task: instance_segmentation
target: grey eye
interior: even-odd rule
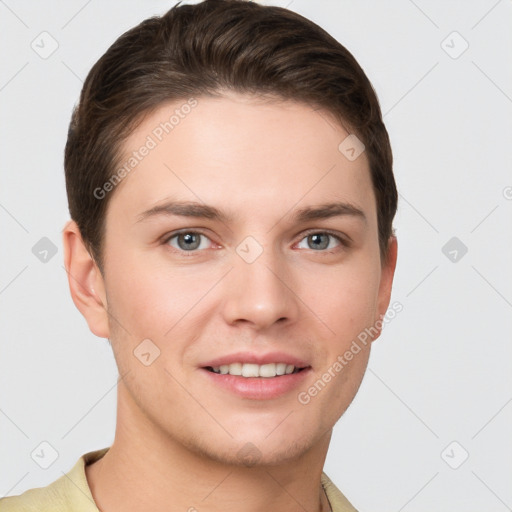
[[[201,246],[203,239],[208,240],[206,236],[200,233],[192,232],[185,232],[183,233],[179,233],[171,237],[168,242],[172,247],[185,251],[191,251],[195,250],[199,248],[204,248],[204,244]]]
[[[340,244],[340,240],[335,236],[329,233],[323,232],[319,232],[308,235],[302,239],[299,245],[299,248],[313,249],[319,251],[326,249],[331,249],[335,247]],[[307,242],[307,247],[300,246],[305,239]]]
[[[315,249],[324,249],[328,247],[329,243],[329,239],[330,235],[326,234],[315,234],[307,236],[310,248]]]

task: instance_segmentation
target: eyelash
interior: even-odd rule
[[[327,234],[339,242],[341,246],[328,250],[318,250],[310,249],[310,251],[327,254],[333,254],[342,248],[347,248],[351,246],[350,242],[342,237],[338,234],[329,230],[311,230],[305,232],[300,239],[299,242],[311,235],[318,234]],[[189,229],[187,230],[183,230],[171,233],[168,237],[167,235],[162,242],[163,245],[168,245],[171,240],[179,235],[188,234],[196,234],[203,235],[211,241],[207,234],[200,230],[196,229],[193,230]],[[168,246],[174,251],[187,257],[194,256],[203,251],[198,249],[187,251]]]

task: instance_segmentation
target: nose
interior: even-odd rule
[[[291,323],[297,320],[299,313],[299,299],[293,290],[293,276],[285,261],[268,249],[265,249],[256,261],[249,263],[237,254],[234,254],[234,267],[229,273],[225,282],[223,308],[223,315],[226,322],[231,325],[246,324],[257,330],[265,329],[277,323]]]

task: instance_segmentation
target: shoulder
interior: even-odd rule
[[[45,487],[30,489],[17,496],[9,496],[0,499],[0,510],[3,512],[42,512],[50,511],[61,512],[71,510],[71,504],[66,493],[66,487],[63,481],[64,476]]]
[[[358,512],[353,506],[330,479],[325,473],[322,473],[321,482],[331,506],[333,512]]]
[[[19,495],[0,498],[0,512],[98,512],[87,482],[85,471],[85,465],[99,459],[107,452],[108,448],[87,453],[81,456],[71,470],[47,486],[30,489]]]

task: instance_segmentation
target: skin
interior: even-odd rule
[[[198,97],[198,105],[161,141],[115,189],[107,210],[103,276],[87,251],[73,220],[63,230],[66,266],[72,298],[95,335],[110,339],[119,371],[117,424],[114,442],[105,457],[86,468],[87,478],[98,507],[104,512],[145,510],[254,511],[328,510],[320,479],[333,427],[354,398],[366,370],[371,342],[366,346],[305,406],[296,397],[319,379],[365,328],[375,325],[388,308],[396,260],[396,238],[389,239],[389,259],[384,263],[380,261],[375,198],[365,152],[351,163],[337,148],[348,133],[325,113],[298,102],[264,101],[249,96],[230,93],[220,98]],[[312,369],[301,387],[271,400],[244,399],[211,384],[200,367],[205,361],[241,350],[262,353],[283,351],[306,360]],[[233,217],[228,221],[163,214],[138,221],[141,213],[170,199],[212,205]],[[183,102],[164,105],[146,117],[124,144],[125,157],[144,144],[147,136]],[[337,201],[351,204],[365,213],[297,222],[293,217],[298,209]],[[201,230],[201,245],[193,251],[180,250],[177,236],[166,242],[176,230]],[[160,356],[146,367],[132,352],[146,338],[160,349]],[[235,249],[248,236],[255,238],[263,252],[253,263],[247,263]],[[254,445],[260,460],[248,467],[238,450]],[[330,230],[350,245],[323,234],[320,239],[328,248],[317,249],[310,236]]]

